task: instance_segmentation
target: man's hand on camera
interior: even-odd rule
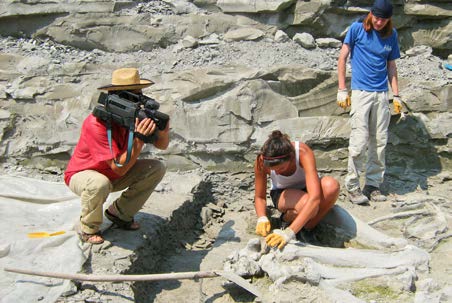
[[[139,121],[137,117],[135,124],[135,137],[142,141],[144,143],[151,143],[151,139],[150,141],[149,139],[154,132],[155,132],[157,127],[155,123],[152,119],[148,118],[142,119],[144,120]]]
[[[148,136],[154,133],[157,127],[155,123],[152,119],[148,118],[146,118],[140,121],[139,121],[137,117],[135,125],[135,132],[142,134],[144,136]]]

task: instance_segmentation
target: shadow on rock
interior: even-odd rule
[[[308,242],[311,244],[329,247],[342,248],[353,239],[356,238],[357,232],[357,226],[354,218],[344,209],[338,206],[334,206],[328,213],[322,221],[317,225],[313,231],[314,232],[317,243]]]
[[[419,188],[423,190],[428,190],[428,185],[427,181],[429,177],[440,173],[443,168],[437,146],[443,145],[447,144],[447,138],[435,138],[429,132],[425,120],[429,119],[421,114],[419,115],[409,115],[403,120],[398,116],[392,116],[389,131],[389,137],[386,154],[386,168],[385,181],[382,186],[383,191],[402,195],[414,191]]]

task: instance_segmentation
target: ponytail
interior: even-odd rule
[[[257,160],[259,162],[263,160],[263,164],[269,167],[277,165],[289,160],[294,153],[294,148],[292,144],[288,135],[282,133],[278,130],[273,130],[264,144],[261,149],[260,155],[258,155]]]

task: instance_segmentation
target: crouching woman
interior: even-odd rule
[[[297,141],[291,142],[287,134],[283,134],[278,130],[274,130],[262,147],[260,153],[257,157],[254,164],[255,178],[255,208],[258,218],[256,228],[256,233],[264,237],[268,245],[282,249],[290,240],[295,239],[295,235],[303,228],[309,230],[314,228],[333,206],[338,197],[340,186],[337,180],[329,176],[319,177],[313,151],[306,144]],[[271,188],[270,195],[275,206],[282,214],[281,220],[289,225],[284,230],[276,229],[271,232],[270,222],[266,215],[267,175],[271,180]]]

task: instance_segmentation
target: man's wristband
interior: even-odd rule
[[[139,139],[144,143],[151,143],[155,142],[158,138],[158,136],[157,132],[154,132],[153,134],[146,136],[138,132],[136,132],[135,131],[134,136]]]
[[[400,98],[400,95],[393,95],[393,97]]]

